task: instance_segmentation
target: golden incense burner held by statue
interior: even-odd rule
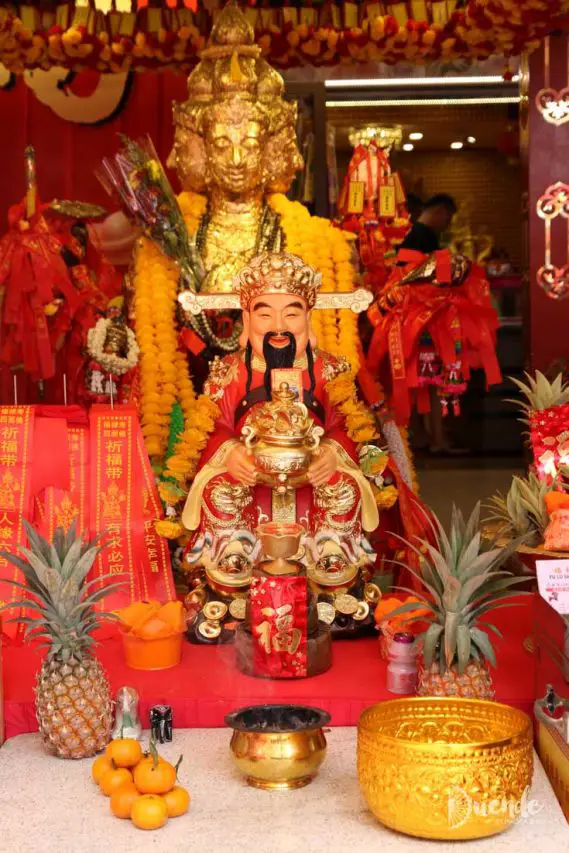
[[[245,445],[251,452],[258,470],[258,482],[272,486],[279,494],[283,494],[290,488],[294,488],[307,483],[306,474],[324,431],[321,427],[316,426],[305,405],[298,400],[297,396],[284,381],[273,394],[273,400],[256,409],[242,431]]]

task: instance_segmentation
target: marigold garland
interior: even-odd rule
[[[428,12],[427,20],[415,20],[409,13],[412,4],[397,1],[388,5],[392,14],[375,16],[371,10],[376,4],[360,4],[354,16],[346,10],[356,4],[340,4],[343,22],[331,23],[330,4],[323,3],[320,9],[311,7],[312,24],[284,17],[284,9],[247,10],[253,18],[256,40],[270,64],[283,68],[310,64],[318,66],[381,61],[390,64],[400,61],[423,63],[444,60],[470,59],[481,60],[496,54],[507,57],[534,50],[548,33],[565,25],[569,7],[569,0],[469,0],[465,7],[448,14],[445,4],[438,1],[424,5]],[[115,10],[104,16],[90,8],[84,25],[71,12],[72,4],[60,3],[58,8],[70,7],[68,19],[63,27],[53,23],[53,16],[42,17],[35,4],[20,5],[20,19],[10,10],[0,8],[0,60],[9,71],[20,74],[26,69],[59,66],[78,71],[88,68],[103,72],[123,73],[135,69],[189,68],[194,65],[211,29],[211,18],[204,8],[201,12],[200,28],[182,12],[164,10],[160,16],[160,27],[149,23],[147,18],[127,13],[120,16]]]
[[[311,216],[308,210],[300,202],[292,202],[283,195],[275,194],[269,198],[270,207],[279,214],[285,239],[285,250],[296,254],[322,274],[322,292],[351,292],[355,285],[354,267],[351,261],[350,236],[334,227],[329,220]],[[335,355],[342,355],[347,358],[355,373],[359,367],[359,340],[356,314],[347,308],[340,311],[328,310],[312,312],[312,323],[320,348]]]
[[[344,416],[348,435],[352,440],[358,444],[380,438],[380,433],[378,432],[376,419],[372,411],[362,402],[358,398],[353,374],[345,371],[325,384],[325,391],[331,404],[337,407]]]

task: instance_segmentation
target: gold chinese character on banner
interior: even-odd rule
[[[276,609],[270,608],[263,608],[261,612],[264,616],[269,617],[272,621],[264,621],[254,629],[259,634],[259,643],[267,654],[271,655],[272,651],[293,654],[298,650],[302,637],[301,629],[293,628],[292,604],[287,604]]]

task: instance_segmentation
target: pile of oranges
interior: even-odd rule
[[[104,754],[95,759],[92,766],[92,777],[104,795],[110,798],[110,807],[112,814],[119,818],[131,820],[137,828],[148,830],[159,829],[171,818],[185,814],[189,810],[190,796],[187,790],[177,784],[177,768],[165,760],[158,755],[154,743],[150,744],[150,753],[144,754],[138,740],[126,738],[111,741]]]

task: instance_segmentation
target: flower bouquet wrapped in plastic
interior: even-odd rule
[[[186,287],[194,292],[198,292],[202,276],[201,261],[192,247],[183,216],[175,194],[149,136],[145,136],[135,141],[121,134],[121,147],[113,157],[105,158],[96,173],[99,180],[107,192],[120,203],[125,213],[161,250],[164,254],[178,263]]]

